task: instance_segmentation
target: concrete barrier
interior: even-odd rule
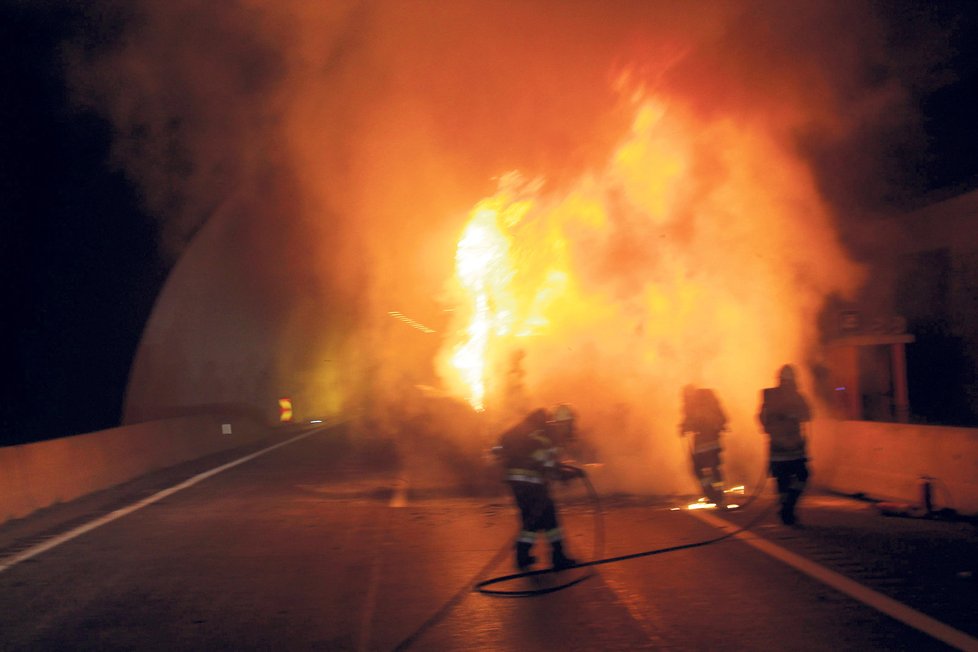
[[[242,411],[222,414],[198,414],[124,426],[103,431],[23,445],[0,448],[0,523],[140,477],[146,473],[254,442],[275,432],[258,414]],[[810,443],[812,486],[848,494],[862,494],[873,499],[920,502],[920,476],[932,477],[935,508],[948,507],[964,515],[978,515],[978,429],[854,421],[817,420],[811,427]]]
[[[273,428],[253,414],[243,410],[224,414],[198,414],[124,426],[102,431],[22,445],[0,448],[0,523],[26,516],[37,510],[117,485],[153,471],[222,451],[248,444],[273,433]]]
[[[813,424],[810,440],[812,485],[847,494],[862,494],[872,498],[918,503],[921,499],[921,476],[933,477],[932,492],[936,508],[950,508],[964,515],[978,515],[978,429],[875,422],[819,420]]]

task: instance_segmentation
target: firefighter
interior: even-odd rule
[[[694,473],[705,495],[718,506],[723,503],[723,477],[721,467],[721,434],[726,428],[727,418],[713,390],[688,385],[683,388],[683,420],[679,426],[680,436],[686,436],[687,432],[693,434],[690,450],[691,461]]]
[[[806,442],[802,424],[810,420],[811,416],[809,405],[797,388],[795,370],[791,365],[783,365],[779,371],[777,387],[763,389],[762,404],[758,418],[764,430],[769,435],[769,472],[776,479],[780,502],[780,519],[786,525],[798,525],[795,507],[805,487],[808,477]]]
[[[522,571],[529,569],[537,560],[531,553],[538,534],[542,532],[550,544],[552,568],[556,571],[574,566],[577,562],[564,550],[562,529],[559,524],[556,507],[550,494],[549,483],[553,480],[565,480],[582,475],[582,471],[560,461],[561,448],[571,442],[575,435],[575,416],[570,406],[563,404],[549,412],[543,409],[534,410],[519,423],[502,434],[494,451],[505,466],[506,480],[510,486],[520,513],[521,530],[515,545],[517,568]]]

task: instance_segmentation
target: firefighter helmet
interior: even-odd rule
[[[550,434],[556,437],[556,441],[561,445],[573,442],[576,438],[575,432],[576,424],[575,413],[569,404],[559,404],[550,411]]]
[[[547,411],[541,408],[533,411],[525,418],[525,423],[534,429],[542,428],[546,426],[548,418]]]
[[[570,405],[566,404],[559,404],[552,410],[552,420],[556,422],[571,421],[575,420],[574,412]]]
[[[785,364],[780,368],[778,377],[779,381],[792,383],[795,382],[795,372],[793,367],[789,364]]]

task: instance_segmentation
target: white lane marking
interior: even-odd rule
[[[616,569],[612,564],[600,570],[599,575],[605,585],[615,596],[619,604],[623,605],[629,615],[649,641],[658,649],[664,649],[668,647],[667,642],[657,632],[664,630],[658,623],[653,623],[650,615],[654,614],[655,620],[660,620],[657,609],[644,598],[639,592],[628,589],[626,583],[616,577],[621,573],[621,569]]]
[[[367,652],[370,648],[371,626],[376,608],[386,547],[389,533],[387,529],[379,526],[380,518],[373,519],[371,541],[373,552],[370,563],[370,569],[367,584],[367,589],[362,610],[358,636],[357,652]]]
[[[210,470],[203,472],[184,481],[123,508],[118,509],[72,529],[0,561],[0,573],[20,563],[58,546],[106,524],[130,514],[173,494],[196,484],[208,478],[277,449],[305,438],[316,432],[321,431],[320,427]]]
[[[738,531],[734,536],[768,555],[837,590],[903,623],[951,646],[970,652],[978,652],[978,640],[971,636],[829,569],[779,546],[748,531]],[[737,531],[738,527],[718,517],[698,511],[694,511],[690,514],[726,532]]]

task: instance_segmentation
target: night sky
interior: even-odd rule
[[[0,79],[5,90],[0,105],[2,119],[0,193],[2,265],[4,277],[2,359],[5,392],[0,413],[0,444],[12,444],[104,429],[118,425],[129,367],[142,330],[168,270],[156,252],[155,222],[141,211],[139,199],[123,172],[110,163],[111,126],[93,113],[75,108],[67,92],[60,44],[85,24],[85,16],[53,3],[38,3],[43,9],[16,2],[0,8]]]
[[[959,2],[939,3],[947,13],[946,22],[955,27],[949,33],[952,52],[947,71],[947,84],[922,97],[920,103],[929,142],[921,155],[921,188],[923,196],[957,194],[976,188],[978,181],[978,131],[975,127],[976,111],[978,107],[978,6],[972,2]],[[912,21],[906,29],[912,29]]]
[[[0,138],[0,252],[3,272],[2,365],[5,392],[0,413],[0,446],[93,431],[118,425],[129,368],[143,328],[172,263],[161,254],[157,242],[157,219],[146,211],[136,186],[112,160],[112,127],[103,116],[78,105],[70,91],[64,56],[66,42],[94,48],[110,45],[121,29],[88,4],[80,10],[81,3],[0,0],[0,81],[4,88],[0,104],[3,132]],[[926,139],[909,150],[906,144],[893,148],[901,163],[889,171],[892,190],[880,199],[896,211],[978,187],[978,131],[973,124],[978,113],[978,2],[944,2],[934,9],[929,2],[887,2],[880,5],[890,21],[895,48],[912,41],[919,19],[945,28],[951,55],[943,68],[927,71],[926,83],[915,85]]]

